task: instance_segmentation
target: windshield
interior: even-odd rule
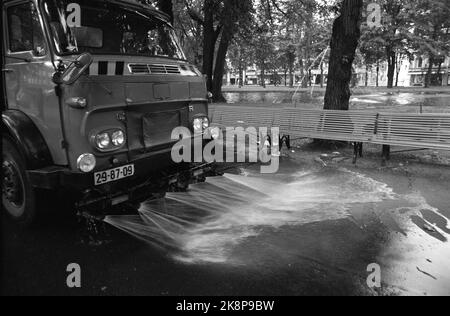
[[[150,11],[142,10],[137,10],[131,7],[122,6],[109,1],[91,0],[45,0],[44,9],[48,19],[54,43],[58,54],[64,55],[87,52],[94,54],[140,55],[152,57],[156,56],[180,59],[186,59],[178,43],[173,29],[166,23],[152,16]]]

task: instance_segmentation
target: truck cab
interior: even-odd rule
[[[80,208],[94,205],[103,208],[126,202],[143,200],[153,192],[166,189],[176,177],[190,177],[185,172],[199,172],[201,166],[186,163],[176,164],[171,160],[171,151],[175,141],[171,135],[175,127],[185,127],[195,133],[205,133],[209,127],[208,112],[208,95],[204,77],[196,67],[188,62],[178,42],[174,31],[164,14],[155,9],[130,0],[7,0],[3,2],[2,70],[4,99],[2,105],[3,176],[2,199],[4,209],[15,221],[27,225],[33,222],[37,215],[36,192],[42,189],[69,192]]]

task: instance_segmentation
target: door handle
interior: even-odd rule
[[[2,69],[2,72],[5,73],[11,73],[15,71],[12,69]]]

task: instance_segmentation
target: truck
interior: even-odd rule
[[[174,127],[186,127],[194,133],[204,134],[209,129],[208,108],[208,94],[204,77],[197,67],[187,61],[167,16],[155,8],[129,0],[2,0],[3,23],[2,58],[3,91],[2,106],[2,203],[5,213],[16,222],[25,226],[35,223],[39,213],[38,201],[40,197],[51,197],[53,193],[68,196],[80,212],[105,209],[126,203],[143,201],[158,192],[164,192],[172,186],[185,187],[194,179],[199,179],[211,169],[204,163],[174,163],[170,156],[174,141],[171,135]]]

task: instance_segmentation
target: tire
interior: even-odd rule
[[[2,135],[2,148],[3,152],[2,167],[2,174],[3,178],[2,185],[2,203],[4,211],[8,217],[20,226],[25,228],[30,226],[35,223],[37,213],[36,200],[36,193],[30,182],[26,172],[25,161],[22,155],[17,149],[9,137]]]

